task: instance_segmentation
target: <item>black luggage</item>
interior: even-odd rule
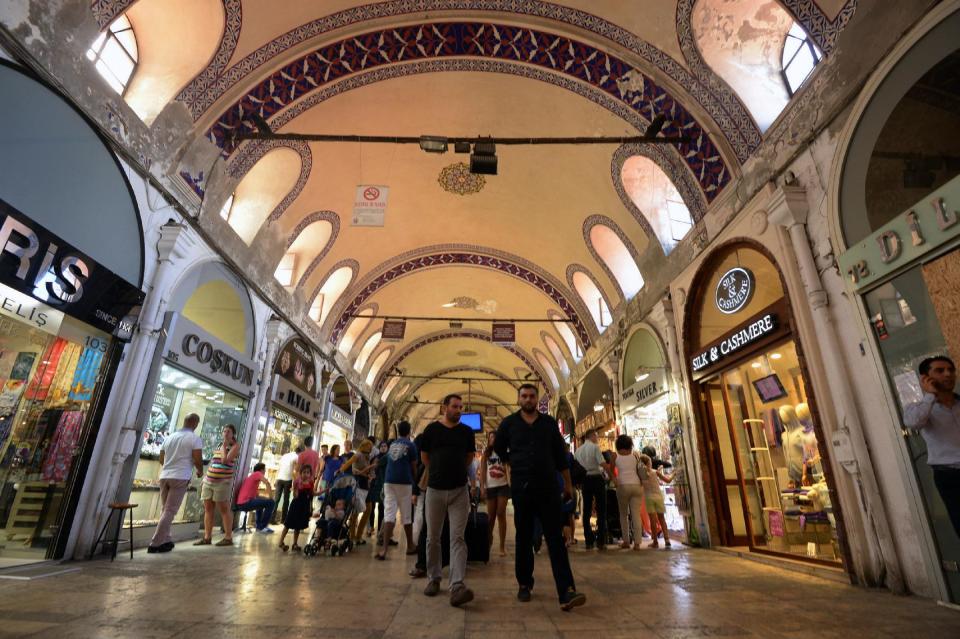
[[[489,519],[487,513],[479,511],[476,503],[471,503],[471,509],[468,515],[467,523],[464,535],[468,553],[467,560],[471,562],[479,562],[488,563],[490,556]]]

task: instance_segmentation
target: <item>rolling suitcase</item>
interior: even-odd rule
[[[471,507],[464,535],[468,553],[467,560],[471,562],[479,562],[488,563],[490,556],[489,522],[488,513],[478,511],[478,503],[471,501]]]

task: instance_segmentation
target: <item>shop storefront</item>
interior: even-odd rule
[[[353,428],[353,417],[346,411],[331,402],[327,404],[327,408],[321,431],[320,441],[321,445],[325,444],[329,446],[338,445],[343,451],[343,446],[346,440],[352,438]]]
[[[673,420],[673,398],[670,390],[664,356],[658,338],[646,328],[639,328],[632,334],[625,347],[622,365],[620,408],[622,417],[619,431],[632,438],[636,451],[655,452],[652,457],[664,463],[670,473],[675,475],[674,482],[664,487],[667,525],[671,530],[682,531],[687,528],[685,517],[690,515],[689,500],[685,495],[686,477],[683,462],[681,432],[678,416]]]
[[[599,438],[598,444],[602,451],[613,450],[615,440],[618,434],[611,381],[603,370],[598,366],[587,373],[581,386],[579,394],[577,415],[579,416],[575,429],[575,437],[578,445],[586,433],[591,430],[596,430]]]
[[[693,403],[699,412],[701,457],[712,515],[711,526],[721,546],[749,547],[751,551],[781,554],[800,559],[836,565],[842,563],[842,524],[824,442],[790,308],[778,268],[766,254],[750,243],[739,243],[723,247],[703,264],[688,305],[687,352]]]
[[[0,568],[63,556],[74,522],[79,499],[110,390],[125,343],[129,340],[145,295],[137,287],[142,278],[142,237],[138,212],[122,170],[104,142],[82,116],[50,89],[10,64],[0,61],[0,93],[11,98],[0,103],[0,270]],[[113,251],[115,241],[127,244]]]
[[[139,459],[133,480],[130,500],[138,505],[134,512],[134,525],[139,528],[151,528],[156,525],[162,510],[159,495],[160,452],[165,438],[180,428],[186,416],[193,413],[200,417],[200,425],[196,431],[203,442],[202,460],[207,464],[222,439],[223,430],[228,424],[236,427],[238,440],[242,441],[249,402],[254,393],[256,384],[255,363],[180,314],[169,312],[165,324],[168,337],[162,348],[162,360],[153,383],[154,393],[150,400],[149,411],[139,450]],[[203,516],[203,505],[199,498],[200,480],[194,477],[180,510],[174,519],[175,528],[186,525],[188,532],[193,532]]]
[[[250,466],[260,461],[266,465],[266,475],[271,484],[275,482],[281,456],[301,445],[306,437],[312,434],[319,414],[319,401],[315,398],[317,376],[312,354],[306,343],[297,337],[288,341],[281,350],[274,367],[274,375],[271,388],[271,400],[265,416],[261,417],[257,431]]]
[[[960,512],[951,512],[937,485],[929,459],[944,459],[943,451],[931,450],[921,431],[908,429],[904,410],[924,398],[919,365],[926,358],[945,355],[960,363],[960,323],[956,320],[960,302],[960,182],[956,160],[960,155],[960,138],[948,132],[960,131],[960,112],[950,106],[959,98],[955,80],[960,72],[960,53],[955,36],[960,28],[960,13],[955,13],[932,28],[891,68],[863,105],[859,123],[844,151],[839,216],[840,243],[848,248],[838,259],[849,292],[860,299],[869,341],[886,374],[892,410],[898,415],[908,468],[916,477],[920,527],[929,526],[936,572],[942,574],[941,598],[957,603],[960,599],[960,528],[951,522],[960,520]],[[911,148],[923,150],[917,157],[931,159],[920,166],[905,159],[902,121],[916,122],[910,138]],[[931,101],[930,95],[942,96],[942,101]]]

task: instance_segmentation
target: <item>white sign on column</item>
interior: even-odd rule
[[[389,191],[389,187],[378,185],[358,185],[353,209],[352,226],[367,226],[380,227],[384,226],[384,219]]]

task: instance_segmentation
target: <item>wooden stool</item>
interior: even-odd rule
[[[88,559],[92,559],[94,553],[98,544],[100,544],[105,533],[114,514],[119,513],[113,541],[111,558],[111,562],[115,559],[118,549],[120,531],[123,526],[123,512],[129,509],[129,538],[128,542],[130,546],[130,558],[133,559],[133,510],[139,504],[123,502],[113,502],[108,505],[111,511],[97,539],[93,545]]]

